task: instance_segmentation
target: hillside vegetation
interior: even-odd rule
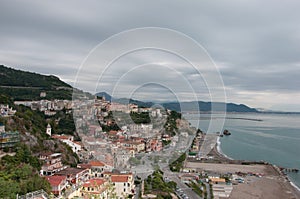
[[[72,87],[66,83],[60,80],[59,78],[52,75],[47,76],[38,74],[37,73],[27,72],[10,68],[0,65],[0,93],[10,96],[15,100],[28,100],[51,99],[72,99]],[[40,96],[41,91],[46,91],[46,97],[42,98]]]

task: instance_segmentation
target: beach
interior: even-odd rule
[[[245,182],[237,185],[233,185],[233,189],[229,197],[231,199],[284,199],[290,199],[288,198],[300,199],[300,192],[292,186],[287,178],[283,175],[272,165],[258,164],[252,165],[230,164],[207,163],[195,162],[187,162],[186,167],[194,169],[204,170],[206,171],[224,174],[227,173],[236,173],[238,172],[248,174],[246,173],[260,174],[261,178],[255,175],[247,175],[243,176]]]
[[[300,191],[298,187],[292,182],[290,180],[287,175],[282,173],[277,166],[270,164],[266,165],[242,165],[242,167],[235,165],[226,166],[221,168],[217,167],[217,168],[212,165],[206,165],[207,169],[212,168],[216,170],[229,171],[233,172],[239,170],[239,172],[248,173],[248,172],[255,173],[259,173],[264,175],[259,178],[255,176],[245,176],[245,182],[234,186],[229,198],[234,199],[241,199],[239,198],[248,199],[252,199],[261,198],[263,199],[268,198],[272,199],[290,198],[300,198]],[[214,149],[214,153],[219,156],[230,161],[235,161],[223,153],[220,146],[220,136],[217,141],[217,145]]]

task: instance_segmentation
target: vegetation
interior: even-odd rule
[[[49,193],[50,193],[51,189],[50,185],[47,180],[39,176],[38,172],[41,166],[37,158],[32,155],[30,150],[27,146],[23,144],[19,144],[16,148],[16,156],[11,156],[5,155],[0,161],[0,198],[16,198],[16,194],[23,195],[30,192],[42,189]]]
[[[197,183],[196,183],[192,181],[191,181],[189,185],[195,193],[201,197],[203,196],[203,192]]]
[[[129,161],[130,165],[135,166],[141,164],[141,162],[138,158],[132,157],[128,159],[130,160]]]
[[[157,170],[155,171],[145,179],[144,184],[144,190],[145,194],[154,193],[152,194],[157,194],[157,198],[172,198],[170,194],[170,193],[174,193],[174,191],[177,185],[174,181],[166,182],[163,179],[163,173],[161,170]]]
[[[28,107],[21,105],[19,106],[13,105],[13,108],[17,111],[15,115],[11,117],[7,118],[0,118],[0,123],[3,123],[5,125],[6,131],[17,131],[20,133],[21,143],[26,144],[29,148],[29,149],[33,154],[37,154],[44,151],[58,152],[62,153],[62,158],[64,163],[71,165],[75,165],[77,163],[78,159],[77,155],[72,152],[71,148],[66,146],[66,144],[61,142],[57,140],[53,140],[45,133],[47,124],[49,122],[53,125],[54,129],[54,133],[58,133],[62,132],[66,133],[71,132],[70,127],[63,124],[59,127],[60,123],[56,124],[56,120],[61,117],[63,120],[71,119],[69,115],[60,115],[60,117],[56,117],[48,118],[48,122],[47,122],[45,117],[43,113],[39,111],[32,110]],[[61,128],[63,131],[55,131],[57,128]]]
[[[173,172],[180,172],[181,168],[182,169],[184,161],[185,161],[186,157],[186,153],[183,153],[180,157],[169,165],[170,170]]]
[[[75,136],[75,140],[79,140],[79,137],[75,134],[73,133],[77,130],[76,129],[72,113],[67,113],[67,110],[65,109],[62,110],[57,112],[54,116],[50,117],[46,117],[52,128],[52,132],[55,134],[66,134]]]
[[[142,113],[131,112],[130,115],[131,118],[135,124],[147,124],[151,122],[151,120],[148,112],[140,112]]]
[[[177,120],[180,119],[181,119],[181,113],[174,111],[172,111],[168,114],[166,124],[165,123],[165,128],[166,132],[172,136],[175,136],[178,129],[177,126]]]
[[[2,93],[12,97],[15,100],[37,100],[41,99],[40,96],[40,92],[45,91],[47,95],[44,99],[71,99],[73,91],[71,86],[64,82],[60,80],[56,77],[51,75],[47,76],[34,73],[17,70],[0,65],[0,77],[1,81],[0,86],[0,93]]]
[[[170,144],[171,142],[171,140],[162,140],[163,146],[164,147]]]

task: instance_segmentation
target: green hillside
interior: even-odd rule
[[[18,70],[1,65],[0,66],[0,93],[7,95],[11,97],[15,100],[28,100],[51,99],[71,99],[73,90],[71,86],[66,83],[62,81],[57,77],[51,75],[47,76],[35,73]],[[42,91],[46,92],[46,97],[41,98],[39,93],[44,92]]]

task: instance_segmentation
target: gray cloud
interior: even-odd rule
[[[298,11],[300,7],[300,2],[295,0],[284,2],[278,0],[256,1],[228,1],[224,2],[216,1],[202,2],[194,0],[185,2],[177,0],[169,1],[144,1],[134,0],[125,2],[121,1],[44,1],[40,2],[31,0],[23,1],[5,0],[0,2],[0,23],[1,27],[0,36],[0,63],[18,68],[48,74],[54,74],[73,85],[78,68],[93,47],[114,34],[133,28],[153,26],[173,29],[184,33],[193,38],[205,48],[217,65],[222,75],[227,93],[228,101],[243,103],[257,107],[279,107],[282,111],[286,106],[290,111],[291,105],[300,112],[300,92],[298,87],[300,74],[300,15]],[[116,82],[114,78],[124,73],[126,67],[153,60],[153,55],[158,59],[164,56],[151,52],[127,57],[117,65],[118,70],[113,71],[115,76],[108,79],[102,84],[108,86],[108,82]],[[197,77],[187,64],[181,63],[177,59],[168,57],[168,63],[182,66],[180,72],[194,84],[204,88],[198,91],[198,97],[208,101],[209,95],[202,77]],[[160,95],[159,99],[164,100],[173,97],[160,90],[148,88],[149,92],[153,92],[153,96]],[[95,87],[95,82],[90,82],[92,75],[85,79],[82,89],[93,91]],[[125,86],[133,86],[143,78],[142,74],[138,77],[126,82]],[[156,75],[156,79],[171,79],[171,73],[161,73]],[[174,87],[180,87],[179,82],[173,81]],[[109,51],[115,51],[112,47]]]

